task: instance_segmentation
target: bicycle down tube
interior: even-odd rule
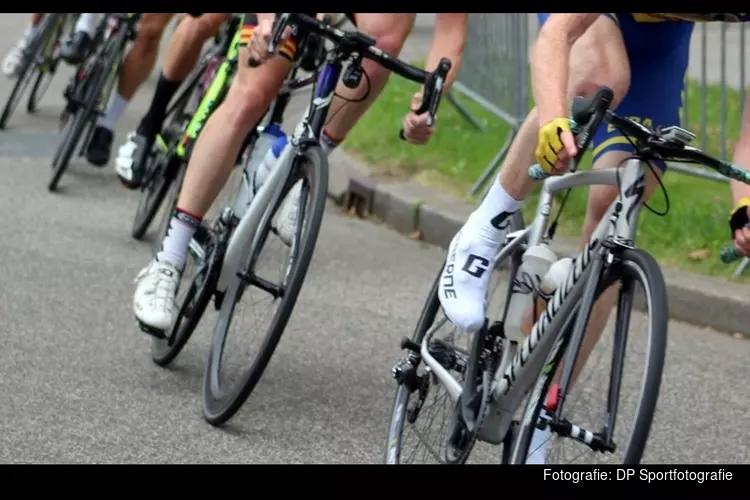
[[[283,180],[287,178],[292,167],[294,158],[300,145],[318,140],[342,70],[342,64],[335,54],[330,54],[329,59],[319,73],[311,104],[303,115],[289,141],[291,146],[284,149],[275,166],[252,200],[247,211],[237,226],[229,242],[217,287],[217,291],[223,291],[227,288],[230,278],[240,271],[241,260],[248,246],[254,247],[257,228],[269,202],[274,198],[283,187]]]
[[[519,347],[505,339],[502,360],[495,374],[491,386],[491,411],[484,423],[499,427],[499,431],[492,430],[492,435],[501,436],[500,441],[486,440],[494,444],[499,444],[513,420],[514,414],[540,374],[543,362],[555,346],[552,342],[559,339],[567,322],[574,316],[587,281],[581,279],[587,270],[595,252],[601,251],[601,243],[612,237],[614,241],[624,245],[633,244],[645,186],[646,164],[637,159],[631,159],[621,168],[608,168],[571,173],[546,179],[537,209],[536,217],[529,227],[508,237],[512,240],[497,254],[502,258],[512,252],[519,245],[526,243],[530,246],[541,242],[548,223],[554,196],[557,192],[576,187],[595,185],[619,186],[618,198],[613,202],[597,227],[587,245],[575,258],[574,264],[563,285],[558,288],[529,334]],[[463,390],[461,383],[451,376],[428,351],[427,347],[431,336],[429,331],[423,340],[420,352],[422,358],[440,381],[454,402],[458,401]],[[546,335],[549,330],[554,335]]]

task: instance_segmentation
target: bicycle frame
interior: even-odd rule
[[[545,180],[534,221],[526,228],[509,235],[506,244],[496,257],[496,262],[515,254],[523,244],[534,245],[543,242],[555,194],[570,188],[595,185],[619,186],[618,196],[600,222],[586,246],[577,256],[564,284],[558,288],[548,303],[546,310],[539,318],[521,345],[503,338],[502,358],[491,383],[490,414],[480,430],[480,439],[495,444],[501,443],[512,423],[515,413],[543,370],[543,362],[563,345],[563,334],[572,320],[590,280],[582,279],[594,257],[601,255],[606,258],[609,251],[602,243],[607,242],[628,247],[633,247],[639,215],[645,190],[645,176],[648,166],[639,159],[631,159],[621,168],[607,168],[567,174]],[[451,399],[457,403],[465,389],[428,351],[428,343],[437,328],[433,328],[424,338],[420,350],[421,357],[446,389]],[[561,386],[564,395],[569,383],[575,356],[567,360]],[[534,394],[533,405],[544,395]],[[548,366],[546,375],[554,375]]]
[[[196,111],[187,126],[181,138],[178,142],[175,152],[178,158],[183,158],[186,156],[188,146],[195,141],[216,105],[218,105],[221,94],[229,83],[236,67],[241,33],[241,31],[238,27],[235,31],[224,60],[220,65],[212,82],[205,94],[202,98]]]
[[[252,253],[257,245],[257,229],[269,203],[277,197],[284,185],[284,180],[288,178],[297,155],[305,150],[307,146],[319,144],[319,138],[343,68],[343,56],[338,50],[326,55],[326,62],[318,72],[312,100],[289,141],[292,146],[285,148],[266,180],[253,198],[250,205],[235,229],[229,242],[225,256],[220,277],[216,289],[220,292],[225,291],[231,278],[238,273],[247,249]],[[284,91],[288,93],[307,84],[310,79],[289,83]]]

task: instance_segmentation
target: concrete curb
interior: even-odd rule
[[[447,248],[452,238],[472,211],[473,206],[414,182],[380,182],[367,165],[338,149],[331,157],[330,168],[329,195],[338,205],[355,206],[360,214],[368,213],[399,232],[411,235],[418,231],[421,241]],[[663,271],[668,288],[670,317],[687,323],[709,327],[732,334],[740,334],[750,339],[750,294],[748,288],[739,284],[664,267]],[[574,242],[556,239],[553,246],[558,255],[574,255],[578,246]]]

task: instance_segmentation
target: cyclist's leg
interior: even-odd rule
[[[136,37],[122,64],[116,90],[112,92],[104,115],[99,118],[86,154],[87,160],[95,166],[103,166],[107,164],[110,157],[112,141],[117,122],[139,87],[146,79],[153,69],[158,55],[159,43],[165,28],[174,15],[170,13],[151,14],[143,14],[138,26]]]
[[[134,164],[134,159],[138,154],[140,144],[145,151],[150,150],[152,142],[161,129],[169,103],[183,81],[195,67],[204,43],[218,32],[223,23],[229,18],[229,14],[217,13],[206,13],[198,17],[184,16],[169,41],[162,70],[149,107],[134,133],[129,134],[127,140],[119,149],[115,164],[116,173],[124,183],[135,188],[140,185],[140,165]]]
[[[247,134],[262,116],[275,97],[290,69],[296,43],[287,43],[286,49],[256,68],[249,68],[248,63],[249,53],[245,46],[241,48],[238,57],[238,69],[226,98],[210,116],[199,136],[191,155],[179,197],[176,210],[156,258],[138,276],[134,299],[134,312],[139,321],[156,329],[166,330],[173,322],[173,304],[180,273],[185,263],[189,243],[199,224],[228,177]],[[243,30],[251,31],[254,21],[243,26]]]
[[[329,154],[340,144],[348,133],[379,95],[390,77],[390,71],[369,60],[363,60],[362,67],[370,78],[364,78],[358,88],[350,89],[340,82],[336,89],[336,96],[331,106],[329,114],[330,118],[322,134],[321,147],[324,153]],[[377,47],[394,56],[398,56],[414,24],[415,14],[357,14],[350,15],[358,30],[376,40]],[[279,212],[276,229],[280,237],[285,243],[290,244],[296,225],[296,219],[298,212],[299,184],[289,194]],[[361,98],[368,92],[365,100]]]
[[[510,147],[497,181],[493,182],[488,194],[454,238],[449,248],[448,259],[439,291],[439,298],[448,317],[458,326],[471,332],[482,326],[485,315],[484,301],[491,273],[484,273],[479,278],[462,269],[471,255],[477,255],[491,261],[499,249],[505,236],[508,217],[520,208],[523,199],[530,193],[534,186],[527,173],[529,166],[533,164],[539,126],[534,108],[520,128]],[[606,85],[614,90],[616,101],[626,93],[630,81],[628,58],[618,26],[605,16],[601,16],[576,42],[571,52],[569,92],[571,97],[577,95],[588,95],[599,86]],[[549,14],[539,14],[540,23],[545,22]],[[452,288],[445,288],[444,283],[452,283]]]
[[[4,75],[10,77],[15,76],[17,71],[23,60],[24,51],[35,34],[41,20],[43,13],[31,14],[30,24],[26,28],[23,35],[13,47],[9,51],[3,60],[2,69]]]
[[[689,58],[689,47],[692,24],[675,22],[654,24],[650,23],[636,24],[627,16],[619,15],[631,61],[632,80],[629,92],[617,108],[618,115],[636,118],[650,128],[680,125],[679,113],[682,103],[683,81]],[[618,132],[603,125],[592,140],[594,168],[614,167],[635,152],[629,142]],[[591,186],[580,246],[585,245],[619,191],[615,186]],[[573,376],[574,381],[594,346],[605,325],[614,302],[614,288],[604,293],[593,310],[587,335]],[[651,162],[657,168],[647,173],[644,200],[649,199],[666,169],[665,162]]]
[[[71,64],[77,64],[82,61],[90,49],[94,37],[100,14],[92,13],[82,13],[77,20],[72,37],[63,44],[60,49],[60,55],[62,59]]]

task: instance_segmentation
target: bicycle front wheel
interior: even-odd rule
[[[564,397],[564,406],[556,417],[554,409],[559,399],[552,380],[561,366],[573,321],[569,320],[558,350],[553,347],[527,402],[513,451],[513,463],[594,463],[639,464],[642,459],[656,408],[666,353],[668,322],[668,300],[663,274],[653,257],[642,250],[626,249],[618,252],[614,262],[605,269],[599,278],[600,301],[588,321],[588,330],[581,346],[581,353],[587,352],[587,343],[593,350],[585,363],[573,386]],[[612,336],[607,327],[597,341],[596,309],[611,304],[611,292],[616,292],[616,312]],[[645,299],[645,320],[639,312],[631,316],[634,299],[639,288]],[[630,414],[634,416],[631,423],[623,419]]]
[[[245,402],[256,386],[273,354],[294,308],[312,258],[324,213],[328,180],[328,164],[319,146],[308,147],[303,155],[295,157],[290,176],[277,199],[269,205],[258,228],[258,245],[252,249],[238,275],[233,277],[221,301],[221,306],[204,375],[203,396],[203,417],[212,425],[221,425],[231,418]],[[296,222],[291,245],[282,242],[276,227],[283,223],[278,216],[285,204],[298,197]],[[248,320],[260,317],[262,312],[256,310],[247,317],[241,314],[245,306],[251,308],[271,296],[270,309],[276,308],[267,326],[248,324]],[[260,272],[262,260],[282,269],[274,279],[269,272]],[[252,333],[262,333],[262,337],[255,347],[249,342]],[[240,300],[244,294],[252,295],[245,300],[240,309]],[[230,336],[229,330],[232,325],[240,329]],[[243,344],[227,346],[229,340]]]

